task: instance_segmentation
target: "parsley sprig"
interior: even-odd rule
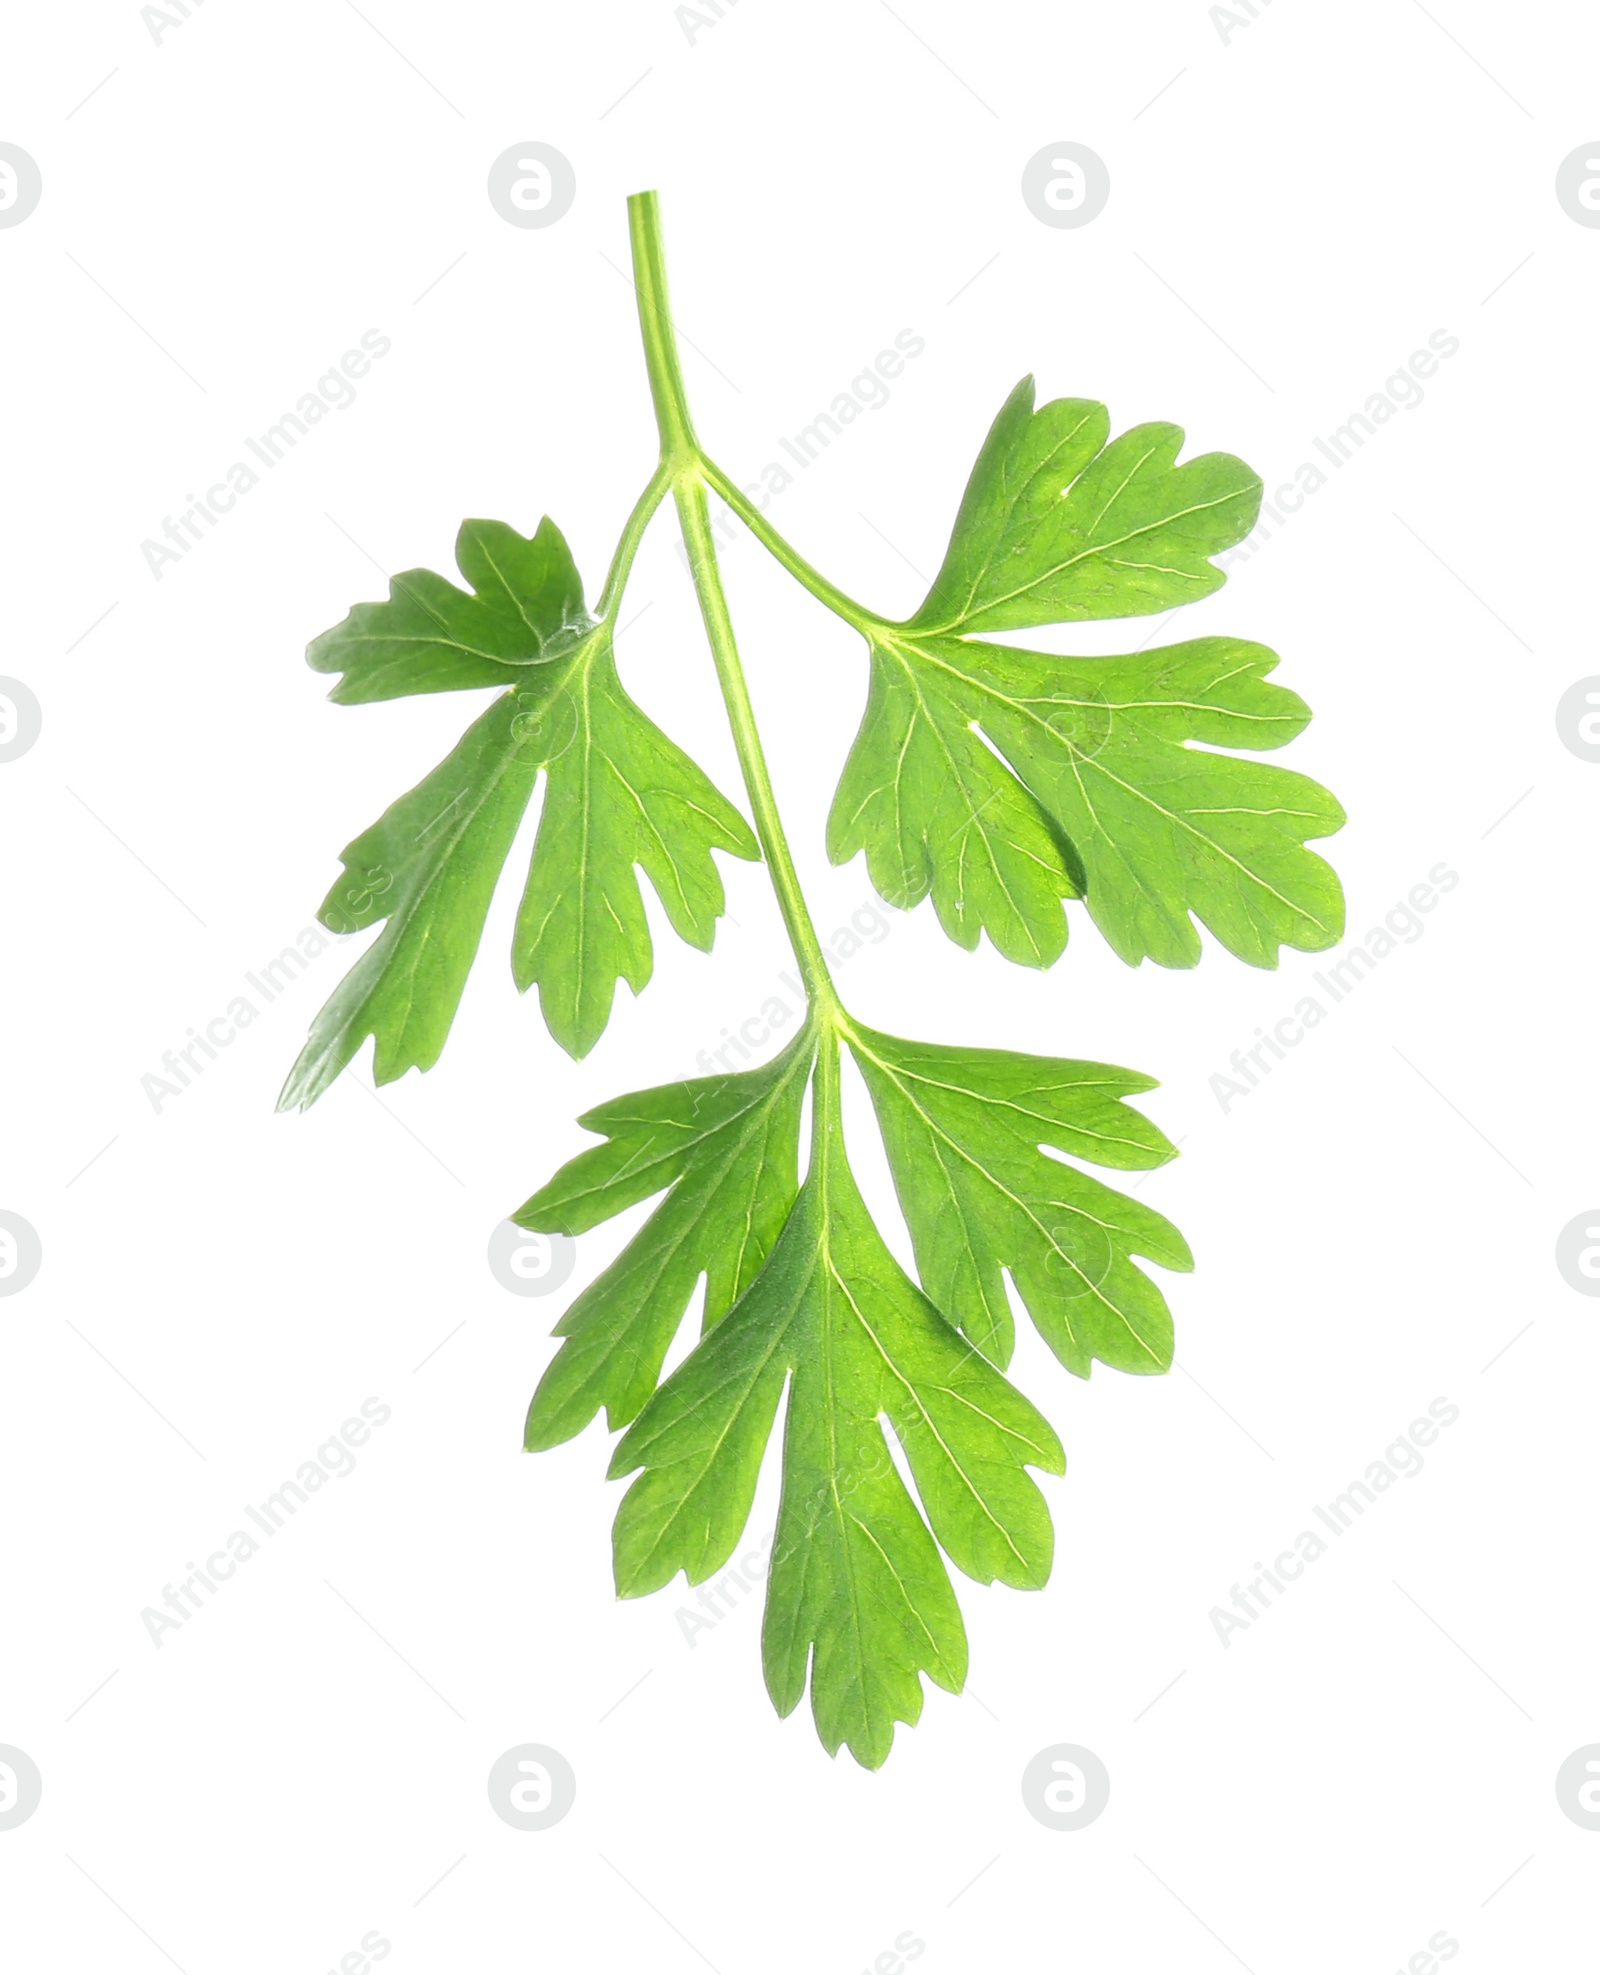
[[[787,542],[699,443],[677,358],[655,194],[629,200],[634,285],[661,450],[591,612],[563,536],[547,517],[530,538],[497,521],[464,522],[455,555],[466,589],[426,570],[406,572],[309,647],[343,704],[454,690],[496,691],[445,761],[349,845],[320,917],[338,932],[384,927],[318,1016],[280,1104],[312,1104],[371,1035],[378,1083],[438,1061],[518,826],[542,778],[543,806],[513,938],[513,971],[562,1047],[581,1058],[604,1034],[619,980],[642,992],[653,966],[641,871],[680,938],[709,950],[725,900],[714,852],[764,861],[808,1000],[802,1030],[766,1064],[611,1099],[579,1121],[599,1136],[516,1211],[522,1227],[576,1236],[646,1199],[659,1202],[620,1254],[571,1304],[527,1417],[529,1450],[564,1442],[604,1410],[617,1442],[610,1474],[634,1477],[615,1521],[615,1577],[624,1597],[715,1575],[736,1551],[781,1407],[782,1493],[762,1633],[767,1686],[782,1714],[809,1688],[820,1739],[875,1768],[923,1704],[922,1676],[959,1691],[968,1647],[946,1560],[979,1582],[1038,1588],[1051,1571],[1052,1523],[1032,1470],[1060,1475],[1065,1455],[1050,1423],[1004,1375],[1014,1344],[1013,1295],[1068,1371],[1162,1372],[1172,1363],[1172,1318],[1144,1263],[1186,1271],[1190,1249],[1164,1216],[1085,1170],[1145,1171],[1176,1150],[1132,1102],[1153,1080],[1107,1064],[919,1042],[874,1031],[848,1013],[833,984],[784,832],[718,566],[708,502],[722,500],[806,589],[859,633],[869,650],[869,701],[831,808],[826,847],[836,863],[863,852],[877,891],[900,908],[928,898],[952,940],[1044,968],[1061,957],[1075,900],[1124,961],[1190,967],[1202,951],[1196,921],[1245,962],[1273,967],[1281,947],[1323,949],[1343,930],[1340,884],[1307,843],[1340,827],[1340,806],[1307,778],[1253,757],[1291,741],[1310,717],[1262,645],[1217,635],[1106,658],[1069,658],[993,642],[986,633],[1172,611],[1224,583],[1214,559],[1254,527],[1262,483],[1229,454],[1179,461],[1183,432],[1158,422],[1112,437],[1104,406],[1015,387],[981,447],[930,595],[907,620],[889,620],[846,595]],[[669,495],[675,506],[743,779],[749,818],[628,698],[612,659],[616,622],[641,537]],[[839,1086],[847,1052],[868,1089],[915,1256],[916,1280],[897,1263],[865,1204],[849,1164]],[[662,1367],[703,1277],[703,1336],[670,1376]]]

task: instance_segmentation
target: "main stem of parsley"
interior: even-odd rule
[[[757,834],[810,1003],[812,1020],[823,1030],[817,1112],[819,1126],[837,1116],[836,1033],[849,1025],[832,986],[823,951],[805,902],[777,806],[720,577],[707,500],[708,480],[722,493],[721,478],[701,452],[688,407],[669,304],[656,193],[646,191],[628,199],[630,233],[641,333],[661,444],[661,467],[635,512],[636,517],[663,476],[673,491],[704,624],[730,723]]]

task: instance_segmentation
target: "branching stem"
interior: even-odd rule
[[[700,607],[759,840],[811,1007],[812,1019],[829,1032],[844,1019],[805,900],[778,810],[719,571],[707,500],[708,483],[722,495],[725,479],[700,453],[687,404],[668,300],[656,194],[647,191],[629,199],[630,228],[641,331],[661,442],[661,462],[645,498],[661,479],[672,487]],[[628,524],[643,533],[642,498]],[[830,1057],[836,1045],[830,1032],[822,1037],[822,1052]]]
[[[776,530],[744,492],[717,464],[701,453],[700,466],[706,482],[788,572],[839,617],[866,635],[872,627],[886,627],[890,622],[854,600],[827,579]]]

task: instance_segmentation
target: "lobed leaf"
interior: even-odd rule
[[[524,538],[503,522],[466,520],[458,532],[455,559],[474,592],[464,592],[430,570],[412,570],[392,577],[388,602],[357,604],[338,626],[316,638],[307,651],[312,669],[344,675],[329,696],[338,703],[364,703],[407,695],[513,683],[516,668],[541,661],[567,637],[589,626],[579,577],[560,529],[546,516],[533,537]]]
[[[478,948],[490,901],[539,772],[538,750],[526,748],[517,736],[518,698],[507,693],[478,718],[446,760],[340,853],[344,871],[317,912],[322,923],[343,934],[386,920],[383,934],[358,960],[317,1016],[279,1099],[279,1110],[308,1108],[340,1074],[369,1035],[374,1038],[373,1080],[386,1084],[413,1068],[430,1069],[442,1051]]]
[[[680,1570],[697,1583],[725,1565],[746,1525],[763,1453],[788,1382],[780,1510],[762,1641],[769,1692],[781,1714],[797,1705],[810,1670],[813,1711],[823,1744],[875,1767],[886,1757],[896,1721],[915,1722],[922,1706],[921,1673],[955,1691],[965,1678],[966,1636],[939,1550],[976,1580],[1036,1588],[1048,1578],[1053,1543],[1048,1513],[1028,1467],[1062,1473],[1065,1459],[1052,1427],[899,1268],[872,1222],[849,1169],[837,1124],[824,1115],[815,1132],[811,1168],[763,1266],[736,1302],[649,1400],[615,1450],[612,1476],[643,1470],[618,1509],[614,1546],[618,1593],[634,1597],[662,1587]],[[920,1514],[892,1459],[883,1423],[892,1429],[917,1490]]]
[[[942,923],[968,947],[983,929],[1006,957],[1048,965],[1066,941],[1062,899],[1080,894],[1097,926],[1124,961],[1190,967],[1201,955],[1196,917],[1234,954],[1256,966],[1275,967],[1280,946],[1317,951],[1336,942],[1343,928],[1343,895],[1334,872],[1304,844],[1338,830],[1345,815],[1329,792],[1295,772],[1211,750],[1274,748],[1298,733],[1311,716],[1299,697],[1265,680],[1278,661],[1267,647],[1215,637],[1106,660],[1066,658],[967,639],[908,636],[886,627],[872,634],[873,690],[829,817],[829,853],[838,863],[864,848],[874,884],[892,905],[910,906],[932,889]],[[970,854],[977,818],[962,832],[951,824],[982,779],[1003,785],[1013,815],[1024,805],[1036,819],[988,860]]]
[[[1138,1254],[1176,1271],[1193,1267],[1188,1244],[1164,1216],[1041,1150],[1044,1145],[1103,1167],[1147,1170],[1177,1156],[1166,1136],[1124,1100],[1155,1085],[1150,1078],[1102,1064],[904,1041],[854,1024],[848,1038],[873,1100],[925,1292],[988,1357],[1003,1369],[1012,1355],[1014,1326],[1002,1272],[1008,1270],[1040,1333],[1068,1370],[1087,1378],[1094,1359],[1133,1374],[1166,1371],[1172,1358],[1172,1321],[1163,1295],[1131,1259]]]
[[[647,874],[677,935],[700,950],[709,950],[726,899],[712,850],[754,860],[761,852],[748,823],[702,772],[626,695],[617,677],[608,635],[596,632],[544,708],[550,773],[530,870],[516,922],[512,966],[519,991],[537,982],[544,1019],[556,1040],[575,1057],[585,1056],[606,1028],[618,979],[640,993],[652,974],[652,945],[635,867]]]
[[[930,894],[946,934],[969,952],[984,931],[1006,959],[1046,969],[1061,955],[1069,935],[1062,899],[1082,896],[1083,883],[1071,848],[1040,804],[985,744],[919,667],[874,646],[867,710],[831,807],[827,825],[827,855],[838,865],[865,849],[870,881],[887,903],[906,910]]]
[[[999,953],[1022,964],[1049,967],[1067,944],[1066,900],[1079,898],[1124,961],[1192,966],[1201,953],[1195,918],[1248,963],[1275,967],[1281,946],[1320,951],[1341,936],[1343,896],[1331,869],[1303,846],[1341,827],[1340,805],[1308,778],[1209,750],[1277,748],[1299,733],[1310,713],[1295,695],[1264,682],[1276,655],[1246,641],[1216,637],[1105,660],[1058,657],[979,641],[975,633],[1169,610],[1213,593],[1226,579],[1211,559],[1248,534],[1259,508],[1261,481],[1234,456],[1211,453],[1178,465],[1183,432],[1170,424],[1144,424],[1111,441],[1104,405],[1064,398],[1036,408],[1031,377],[1010,393],[971,472],[944,560],[924,604],[902,625],[863,619],[872,657],[868,705],[829,814],[828,855],[837,864],[864,850],[872,883],[890,903],[908,908],[931,894],[944,931],[970,951],[985,932]]]
[[[1243,462],[1228,454],[1207,454],[1177,466],[1184,432],[1168,422],[1137,426],[1108,445],[1109,421],[1103,404],[1061,398],[1034,410],[1034,383],[1030,376],[1017,384],[991,428],[969,478],[944,561],[924,602],[906,626],[916,633],[969,633],[1090,619],[1150,614],[1201,598],[1220,587],[1226,578],[1209,560],[1248,535],[1259,511],[1263,483]]]
[[[512,1217],[521,1227],[576,1236],[666,1188],[666,1196],[613,1263],[578,1296],[556,1327],[565,1342],[540,1381],[529,1410],[524,1442],[529,1451],[553,1446],[581,1431],[602,1405],[613,1432],[632,1421],[659,1382],[662,1364],[700,1276],[706,1279],[704,1325],[714,1324],[749,1284],[769,1252],[795,1200],[801,1103],[814,1047],[807,1033],[759,1069],[664,1086],[614,1100],[585,1114],[578,1122],[607,1140],[572,1159]]]
[[[738,810],[626,694],[616,674],[609,627],[584,618],[577,576],[559,532],[547,519],[529,540],[499,522],[467,522],[458,539],[458,561],[478,588],[473,597],[422,571],[397,579],[390,604],[360,606],[312,648],[312,664],[346,673],[334,697],[352,700],[511,682],[441,764],[343,851],[343,874],[318,911],[323,923],[341,934],[388,922],[318,1016],[280,1097],[280,1109],[308,1107],[330,1085],[370,1034],[374,1039],[374,1079],[380,1084],[437,1062],[460,1002],[495,888],[542,769],[547,785],[514,939],[513,974],[521,991],[537,980],[546,1026],[571,1055],[587,1054],[607,1026],[618,979],[640,992],[650,979],[653,953],[637,872],[647,874],[679,936],[708,950],[726,898],[712,852],[759,858],[758,841]]]

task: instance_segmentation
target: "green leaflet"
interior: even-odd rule
[[[1130,964],[1194,965],[1201,951],[1195,918],[1242,960],[1270,968],[1282,946],[1320,951],[1343,931],[1343,895],[1330,867],[1303,846],[1340,828],[1344,812],[1323,788],[1295,773],[1206,750],[1277,748],[1296,736],[1311,715],[1299,697],[1265,681],[1278,660],[1266,647],[1221,636],[1105,660],[1061,657],[978,641],[973,632],[1147,614],[1206,597],[1226,580],[1211,560],[1250,532],[1260,505],[1260,479],[1232,455],[1210,454],[1176,465],[1184,434],[1172,424],[1140,425],[1109,444],[1106,408],[1089,400],[1058,399],[1034,410],[1032,379],[1022,380],[997,416],[970,476],[943,564],[924,604],[902,626],[861,617],[872,655],[868,706],[829,814],[828,852],[838,864],[864,849],[874,887],[892,904],[909,907],[930,894],[945,932],[970,951],[984,932],[1007,959],[1048,968],[1067,944],[1066,899],[1080,898],[1111,945]]]
[[[513,683],[514,673],[506,669],[536,663],[564,638],[589,626],[580,580],[560,529],[546,516],[532,538],[524,538],[501,521],[463,521],[457,537],[456,563],[477,594],[467,594],[430,570],[412,570],[392,577],[388,602],[357,604],[339,625],[314,640],[306,654],[313,670],[344,674],[329,696],[338,703],[363,703],[407,695]]]
[[[1240,959],[1270,968],[1281,945],[1316,951],[1335,943],[1343,927],[1343,896],[1334,872],[1303,844],[1340,828],[1344,811],[1321,786],[1292,771],[1196,747],[1272,748],[1295,736],[1311,716],[1299,697],[1265,679],[1278,659],[1263,645],[1211,637],[1124,657],[1076,660],[957,638],[917,638],[887,627],[872,634],[872,694],[830,814],[828,849],[836,863],[865,848],[872,883],[891,904],[909,907],[932,890],[942,925],[969,948],[983,929],[1006,958],[1047,966],[1066,943],[1063,897],[1079,895],[1112,948],[1129,964],[1194,965],[1202,951],[1191,913]],[[1024,804],[1036,818],[1030,831],[986,828],[977,790],[998,784],[1012,811]]]
[[[1027,1467],[1062,1473],[1065,1459],[1053,1429],[899,1269],[870,1220],[846,1161],[837,1115],[837,1067],[829,1040],[819,1069],[811,1169],[765,1264],[743,1295],[650,1399],[615,1451],[613,1477],[643,1469],[618,1510],[614,1546],[618,1593],[634,1597],[662,1587],[680,1570],[697,1583],[724,1565],[741,1537],[785,1381],[789,1380],[781,1501],[762,1637],[767,1685],[780,1714],[797,1705],[810,1669],[814,1717],[823,1743],[875,1768],[887,1755],[896,1721],[915,1722],[922,1708],[921,1672],[954,1691],[965,1679],[965,1631],[938,1548],[977,1581],[1034,1587],[1048,1578],[1052,1543],[1048,1512]],[[921,1498],[920,1515],[892,1462],[879,1416],[890,1423]]]
[[[1039,1149],[1046,1145],[1103,1167],[1147,1170],[1177,1156],[1164,1134],[1122,1100],[1154,1086],[1152,1078],[1102,1064],[910,1042],[852,1024],[847,1038],[871,1093],[926,1293],[995,1364],[1005,1367],[1013,1349],[1013,1322],[1001,1271],[1008,1269],[1042,1336],[1068,1370],[1087,1378],[1094,1359],[1130,1373],[1161,1372],[1172,1363],[1172,1324],[1164,1297],[1130,1258],[1139,1254],[1175,1271],[1193,1267],[1188,1245],[1165,1217]]]
[[[340,853],[344,871],[317,912],[322,923],[343,934],[386,920],[382,935],[359,959],[314,1020],[309,1037],[280,1094],[279,1110],[308,1108],[340,1074],[369,1034],[374,1038],[373,1076],[382,1085],[413,1068],[430,1069],[443,1048],[478,947],[491,898],[541,766],[536,750],[525,751],[517,737],[518,697],[506,693],[475,721],[447,759]]]
[[[580,1118],[583,1128],[606,1135],[606,1143],[579,1154],[513,1216],[520,1226],[574,1236],[668,1187],[666,1197],[618,1257],[571,1305],[555,1331],[566,1340],[541,1380],[529,1411],[524,1442],[530,1451],[555,1445],[580,1431],[603,1405],[612,1431],[631,1422],[659,1382],[661,1366],[700,1274],[706,1275],[705,1322],[708,1329],[747,1287],[769,1251],[795,1199],[801,1103],[814,1046],[808,1032],[760,1069],[665,1086],[610,1101]]]
[[[769,1692],[787,1714],[809,1684],[820,1739],[875,1767],[887,1756],[895,1723],[919,1718],[923,1675],[955,1692],[966,1677],[965,1631],[940,1551],[977,1580],[1034,1588],[1048,1579],[1052,1542],[1048,1513],[1027,1468],[1062,1473],[1065,1460],[1053,1429],[1001,1373],[1013,1343],[1002,1271],[1009,1271],[1042,1333],[1068,1368],[1087,1377],[1093,1359],[1140,1373],[1170,1364],[1171,1324],[1162,1296],[1131,1259],[1139,1254],[1175,1270],[1192,1266],[1184,1238],[1160,1215],[1041,1150],[1044,1145],[1102,1166],[1146,1170],[1174,1156],[1174,1147],[1124,1099],[1152,1080],[1111,1066],[908,1042],[845,1020],[842,1032],[868,1083],[912,1236],[921,1288],[904,1276],[872,1222],[849,1168],[839,1120],[837,1044],[810,1027],[762,1068],[649,1090],[600,1107],[581,1122],[606,1140],[577,1156],[515,1215],[522,1226],[577,1234],[667,1188],[648,1221],[556,1327],[563,1341],[531,1404],[525,1444],[544,1448],[579,1432],[603,1405],[613,1428],[632,1420],[610,1463],[613,1478],[642,1470],[619,1508],[613,1542],[619,1595],[657,1591],[681,1570],[695,1584],[723,1568],[745,1532],[760,1466],[787,1386],[781,1497],[762,1641]],[[708,1276],[702,1341],[662,1384],[659,1370],[700,1274]],[[796,1153],[803,1085],[815,1068],[811,1171],[797,1188]],[[908,1494],[884,1434],[888,1421],[919,1498]]]
[[[1092,401],[1061,398],[1034,410],[1033,379],[1019,382],[991,427],[968,481],[949,546],[928,597],[906,627],[919,633],[992,631],[1076,620],[1144,615],[1196,600],[1221,587],[1225,576],[1208,561],[1249,534],[1259,510],[1262,482],[1240,459],[1212,453],[1176,466],[1184,432],[1167,422],[1136,426],[1109,445],[1107,408]]]
[[[690,945],[709,951],[726,897],[711,851],[757,860],[760,847],[744,818],[688,757],[642,714],[620,686],[607,636],[595,635],[581,662],[574,663],[544,712],[549,778],[530,870],[516,922],[512,967],[519,990],[537,981],[543,1015],[554,1038],[576,1058],[587,1054],[606,1027],[618,978],[639,994],[651,977],[652,945],[634,866],[647,874],[676,933]]]
[[[582,600],[560,533],[547,520],[530,542],[500,523],[465,523],[457,555],[481,591],[475,599],[432,577],[430,596],[448,592],[451,634],[526,656],[494,663],[494,679],[511,683],[441,764],[341,853],[344,871],[318,912],[323,923],[341,934],[388,922],[321,1011],[280,1098],[280,1109],[307,1108],[373,1036],[375,1081],[381,1084],[437,1062],[457,1010],[494,891],[541,769],[546,771],[545,798],[514,939],[513,972],[520,990],[538,981],[545,1023],[573,1056],[586,1054],[606,1028],[619,978],[639,993],[652,973],[652,945],[635,867],[646,872],[680,938],[709,950],[725,897],[713,850],[756,859],[760,850],[746,821],[701,771],[626,695],[616,674],[609,623],[571,624]],[[416,571],[398,602],[360,607],[313,648],[314,663],[348,668],[338,696],[357,700],[485,683],[482,651],[432,635],[407,645],[395,629],[415,623]]]
[[[873,644],[868,706],[826,823],[829,860],[840,865],[864,848],[871,882],[886,902],[906,910],[932,893],[937,916],[947,935],[970,952],[983,932],[1007,959],[1045,969],[1059,957],[1068,937],[1062,899],[1081,897],[1084,884],[1072,848],[1041,805],[971,729],[959,707],[940,688],[940,676],[892,647]]]

